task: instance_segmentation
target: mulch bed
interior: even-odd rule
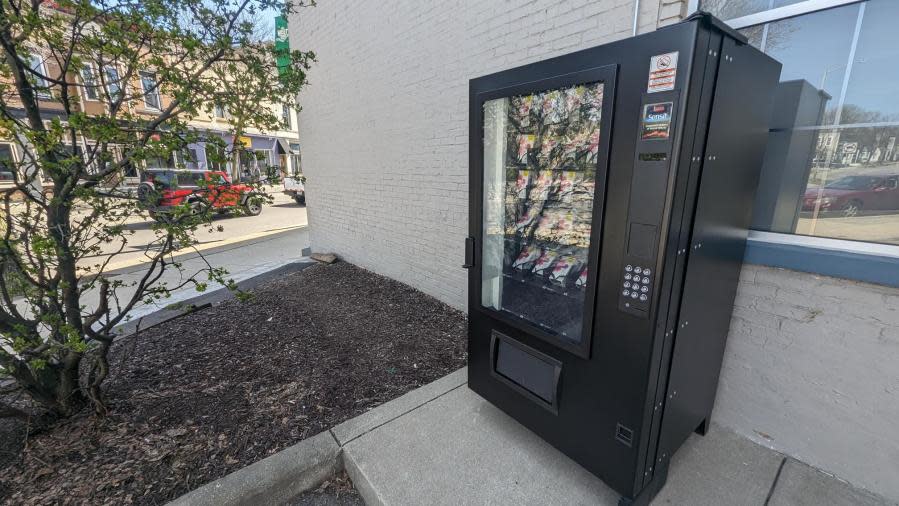
[[[85,412],[37,435],[29,435],[23,449],[24,429],[19,425],[0,430],[0,453],[7,455],[0,471],[0,501],[9,504],[161,504],[462,367],[466,359],[466,324],[465,315],[414,289],[346,263],[316,265],[257,287],[249,303],[233,299],[141,332],[136,338],[124,338],[112,349],[112,373],[105,386],[112,413],[100,419]]]

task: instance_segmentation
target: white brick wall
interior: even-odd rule
[[[361,2],[326,1],[313,8],[305,8],[291,19],[291,47],[315,50],[319,62],[310,73],[310,86],[301,96],[302,109],[300,122],[304,169],[307,179],[311,246],[314,251],[333,251],[354,263],[412,285],[458,308],[466,306],[466,272],[462,268],[468,223],[468,82],[471,78],[630,36],[634,0],[508,0],[461,0],[438,2],[411,0],[384,0]],[[685,0],[642,1],[640,32],[655,29],[660,15],[666,24],[677,20],[685,7]]]
[[[899,289],[748,264],[742,272],[713,419],[764,445],[771,447],[899,502]]]
[[[311,85],[302,95],[301,134],[308,192],[312,248],[317,251],[332,251],[357,264],[409,284],[462,309],[466,303],[466,272],[461,268],[468,215],[468,79],[631,35],[633,0],[461,0],[438,2],[403,0],[344,2],[331,0],[302,11],[291,20],[291,47],[315,50],[319,61],[310,73]],[[744,270],[719,390],[714,419],[760,442],[899,501],[899,357],[899,290],[749,265]],[[680,20],[687,7],[684,0],[641,0],[640,33]]]

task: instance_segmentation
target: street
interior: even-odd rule
[[[226,214],[215,216],[211,226],[201,226],[196,233],[198,244],[178,254],[196,252],[264,236],[280,231],[306,226],[307,222],[306,208],[295,203],[292,198],[282,193],[279,187],[269,187],[265,190],[274,197],[274,202],[263,207],[262,213],[258,216],[243,216]],[[112,271],[131,267],[147,259],[147,245],[156,239],[156,234],[152,229],[154,222],[145,216],[134,216],[124,223],[126,244],[125,248],[111,259],[105,271]],[[119,250],[120,242],[105,245],[103,254],[88,257],[79,263],[83,266],[99,264],[103,262],[108,254]],[[218,226],[223,230],[217,231]]]
[[[259,216],[218,216],[213,221],[214,227],[221,224],[222,230],[209,232],[208,226],[197,231],[198,245],[178,252],[175,258],[183,264],[183,274],[173,267],[169,267],[160,281],[171,287],[176,287],[186,279],[207,267],[207,263],[212,266],[225,268],[233,281],[241,281],[301,258],[303,249],[309,246],[306,208],[297,204],[289,197],[274,188],[269,190],[275,199],[271,205],[265,205]],[[140,280],[146,270],[144,251],[148,242],[155,238],[151,221],[137,218],[127,222],[126,227],[136,232],[129,237],[126,249],[111,260],[106,272],[126,285],[118,290],[119,299],[124,300],[133,292],[127,285]],[[168,305],[194,297],[198,294],[192,284],[172,292],[171,297],[150,305],[139,304],[131,312],[132,320],[161,309]],[[84,295],[83,303],[90,307],[96,307],[98,293],[92,290]],[[212,291],[222,287],[211,282],[206,291]],[[206,275],[199,275],[198,280],[206,282]],[[98,256],[91,263],[103,260]]]

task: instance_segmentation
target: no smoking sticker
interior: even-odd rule
[[[651,59],[647,92],[651,93],[672,90],[675,84],[678,58],[678,52],[672,52],[654,56]]]

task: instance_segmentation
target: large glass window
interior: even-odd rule
[[[99,100],[99,92],[96,73],[95,74],[93,66],[89,64],[84,64],[81,70],[81,74],[84,88],[83,89],[85,98],[91,100]]]
[[[157,110],[161,109],[161,101],[155,73],[142,71],[140,73],[140,78],[142,89],[144,96],[144,104],[148,109]]]
[[[104,69],[107,92],[110,100],[114,102],[118,100],[122,92],[121,79],[120,80],[118,69],[113,66],[106,66]]]
[[[0,182],[11,182],[15,180],[16,167],[13,148],[12,144],[0,143]]]
[[[539,327],[549,333],[573,342],[581,342],[588,274],[587,259],[589,249],[604,86],[601,82],[487,101],[484,106],[484,186],[482,286],[481,300],[483,305]]]
[[[45,77],[47,74],[47,69],[43,59],[39,54],[34,54],[30,56],[29,66],[33,73],[30,77],[35,90],[37,97],[45,99],[51,98],[51,95],[49,91],[49,84]]]
[[[709,12],[722,19],[728,20],[762,12],[771,9],[782,7],[789,5],[800,3],[805,0],[702,0],[701,5],[702,9]]]
[[[884,243],[899,245],[899,136],[899,101],[895,99],[899,84],[899,36],[894,27],[899,15],[899,2],[892,0],[867,0],[747,27],[738,27],[754,45],[781,62],[783,69],[776,96],[768,147],[752,227],[757,230]],[[719,0],[704,0],[699,6],[727,19],[782,6],[783,2],[750,2]]]

